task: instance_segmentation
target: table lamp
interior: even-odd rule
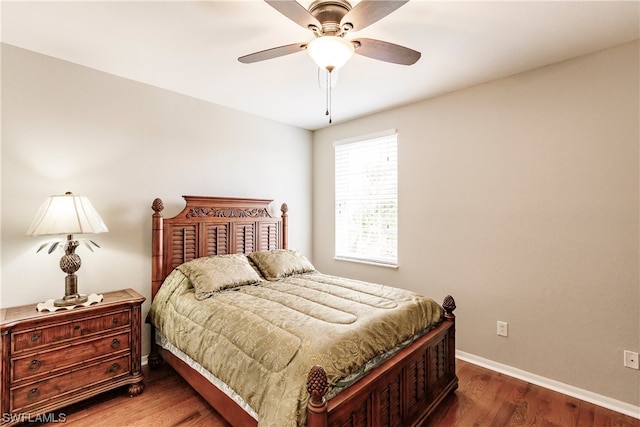
[[[79,242],[73,238],[74,234],[102,233],[109,231],[88,198],[67,192],[63,195],[55,195],[48,197],[41,206],[26,235],[32,236],[55,235],[67,235],[64,247],[65,253],[60,260],[60,267],[67,275],[65,279],[65,296],[53,302],[56,307],[74,306],[88,301],[87,295],[78,294],[76,271],[81,267],[81,259],[75,252]],[[52,246],[50,252],[58,245],[56,241]]]

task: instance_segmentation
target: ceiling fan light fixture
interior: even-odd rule
[[[339,36],[324,36],[313,39],[307,46],[307,51],[310,56],[319,67],[330,72],[340,68],[351,58],[355,51],[354,45],[350,42]]]

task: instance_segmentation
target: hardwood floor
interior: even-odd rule
[[[454,396],[450,396],[445,404],[430,416],[428,425],[433,427],[446,426],[489,426],[493,427],[512,426],[604,427],[608,426],[629,427],[640,427],[640,420],[614,412],[592,404],[468,363],[458,360],[456,364],[459,381],[459,387]]]
[[[428,419],[427,427],[500,427],[504,426],[613,427],[640,427],[640,420],[635,419],[477,366],[457,360],[457,368],[460,384],[455,394],[448,397],[441,408]],[[150,426],[191,426],[228,427],[227,423],[168,366],[156,370],[151,370],[144,366],[146,390],[139,396],[132,398],[126,395],[126,389],[115,390],[62,410],[67,415],[65,424],[74,427],[89,426],[93,427]]]

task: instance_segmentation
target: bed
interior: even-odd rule
[[[152,205],[152,306],[147,321],[152,325],[150,367],[158,366],[163,360],[171,366],[233,426],[306,425],[310,427],[347,426],[406,426],[423,424],[429,415],[458,384],[455,369],[455,301],[448,295],[441,305],[407,291],[318,273],[305,256],[288,247],[288,207],[283,203],[280,217],[273,217],[269,211],[270,199],[184,196],[186,207],[173,218],[163,218],[163,202],[156,198]],[[210,271],[234,271],[233,286],[211,287],[208,283],[221,281],[226,272],[212,277]],[[392,346],[388,341],[391,328],[399,334]],[[303,328],[310,329],[311,338],[297,337]],[[355,329],[367,322],[378,322],[367,330]],[[234,322],[246,328],[227,333]],[[300,305],[292,309],[286,306],[291,300]],[[232,343],[229,350],[222,346],[223,341]],[[283,305],[286,316],[275,309]],[[335,338],[344,344],[335,344],[329,337]]]

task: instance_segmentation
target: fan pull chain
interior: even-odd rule
[[[329,116],[329,121],[330,125],[332,123],[331,106],[331,70],[327,68],[327,77],[326,88],[327,92],[326,101],[326,111],[325,115]]]
[[[326,93],[325,101],[326,109],[325,115],[328,116],[329,116],[329,87],[327,86],[325,87]],[[329,82],[329,79],[327,76],[326,80],[326,84],[330,83]],[[328,72],[327,75],[328,76]]]

